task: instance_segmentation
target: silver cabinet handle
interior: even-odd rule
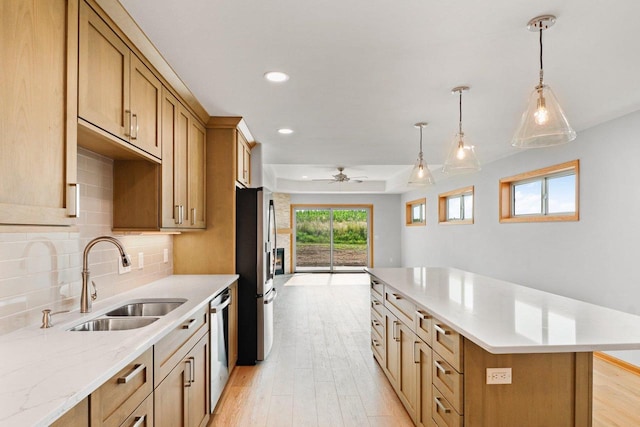
[[[397,326],[399,330],[400,322],[394,320],[393,323],[393,339],[398,342],[400,341],[399,332],[398,333],[396,337],[396,328]]]
[[[379,305],[380,305],[380,302],[379,301],[374,299],[373,301],[372,299],[372,306]]]
[[[131,139],[136,140],[138,136],[138,123],[137,114],[132,114],[132,122]],[[133,125],[133,120],[135,120],[135,125]],[[134,132],[135,130],[135,134]]]
[[[419,350],[419,346],[420,342],[418,341],[414,341],[414,363],[419,364],[420,362]]]
[[[131,135],[132,120],[131,119],[131,111],[129,110],[125,110],[125,136],[130,137]]]
[[[145,423],[146,419],[146,415],[142,415],[144,416],[135,417],[134,422],[131,427],[139,427],[143,425]]]
[[[189,364],[188,373],[189,371],[189,379],[185,381],[184,387],[190,387],[192,382],[192,375],[193,373],[192,362],[191,358],[188,359],[184,361],[186,362],[184,363]]]
[[[436,331],[444,335],[449,335],[450,333],[450,332],[446,330],[437,324],[434,324],[434,327]]]
[[[190,319],[185,323],[182,325],[182,329],[191,329],[196,323],[196,319],[194,318],[195,319]]]
[[[380,322],[374,319],[373,321],[372,319],[372,325],[375,326],[380,326],[381,324]]]
[[[174,208],[174,218],[175,224],[180,224],[180,207],[179,205],[175,205]]]
[[[134,364],[134,369],[127,375],[123,377],[119,377],[116,382],[120,384],[125,384],[132,380],[132,379],[146,369],[146,366],[143,364],[136,364],[135,366]]]
[[[447,375],[451,373],[451,371],[447,370],[441,363],[436,360],[434,360],[434,364],[437,369],[444,374]]]
[[[80,185],[76,183],[71,183],[67,185],[70,187],[74,187],[74,189],[68,188],[67,193],[67,208],[68,216],[74,218],[80,218]]]
[[[438,397],[434,397],[434,400],[437,406],[445,413],[450,413],[451,411],[451,410],[445,407]]]
[[[189,357],[190,363],[190,370],[191,368],[190,377],[190,382],[191,384],[196,382],[195,373],[195,357]]]
[[[394,293],[390,294],[394,297],[394,299],[398,300],[402,299],[402,296],[398,294]]]
[[[429,315],[421,310],[418,310],[415,312],[417,317],[421,320],[427,320],[431,317]]]
[[[191,225],[195,225],[196,223],[196,218],[195,220],[196,214],[196,208],[192,208],[191,211]]]
[[[382,345],[377,341],[379,340],[373,339],[372,341],[374,345],[374,346],[378,346]]]
[[[184,207],[185,206],[181,205],[179,207],[179,224],[183,224],[184,218]]]

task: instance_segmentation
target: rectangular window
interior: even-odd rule
[[[406,203],[406,225],[411,226],[422,225],[426,225],[426,198],[421,198],[423,199],[414,200]]]
[[[552,221],[576,221],[580,218],[578,213],[579,175],[579,160],[565,163],[521,174],[500,180],[500,222],[529,222]]]
[[[439,194],[439,223],[452,224],[473,224],[473,209],[474,187],[470,186],[445,193]]]

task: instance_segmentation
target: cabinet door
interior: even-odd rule
[[[244,146],[244,160],[245,178],[245,182],[248,188],[251,184],[251,154],[250,150],[248,146]]]
[[[179,157],[176,147],[178,139],[178,121],[180,105],[177,99],[165,88],[163,88],[162,95],[162,124],[161,128],[162,144],[162,179],[161,190],[162,194],[161,209],[161,226],[165,228],[170,228],[178,225],[178,214],[175,208],[177,204],[175,200],[175,179],[176,163]]]
[[[89,427],[89,405],[88,400],[88,396],[72,408],[50,425],[50,427]]]
[[[158,78],[132,53],[130,59],[130,100],[131,122],[131,133],[130,140],[132,144],[158,158],[162,158],[161,145],[161,122],[160,117],[162,93],[162,86]]]
[[[392,386],[397,390],[397,386],[399,381],[399,371],[400,367],[399,354],[399,347],[400,343],[399,332],[400,323],[395,316],[386,309],[384,309],[385,321],[385,372]]]
[[[411,418],[415,421],[416,417],[417,397],[417,389],[416,378],[418,374],[418,367],[419,359],[417,353],[419,340],[413,331],[401,322],[397,332],[399,336],[399,353],[400,370],[398,378],[397,390],[400,398]]]
[[[189,353],[187,360],[193,366],[189,366],[192,370],[192,378],[190,387],[188,389],[189,396],[188,401],[188,427],[198,427],[205,426],[209,417],[209,404],[208,397],[209,371],[208,367],[209,353],[209,349],[208,336],[204,336]]]
[[[243,139],[240,133],[236,131],[236,179],[239,183],[243,184],[245,183],[244,162],[244,148]]]
[[[0,40],[1,81],[0,88],[0,224],[19,224],[68,225],[73,222],[67,211],[67,193],[75,195],[75,189],[67,185],[76,183],[77,112],[75,103],[77,87],[77,2],[61,0],[40,0],[36,1],[4,0],[0,2],[0,26],[2,33]]]
[[[204,128],[191,115],[189,123],[189,135],[187,156],[188,160],[188,172],[187,176],[188,186],[188,212],[185,214],[188,221],[186,225],[192,228],[205,228],[205,188],[206,146],[206,133]]]
[[[418,367],[418,371],[416,379],[417,402],[415,424],[419,427],[429,427],[434,425],[431,417],[432,397],[432,350],[428,345],[421,341],[417,344],[418,358],[419,362]]]
[[[117,137],[129,141],[131,126],[129,106],[130,62],[130,52],[127,46],[85,2],[81,2],[80,9],[78,112],[80,117]]]
[[[185,358],[177,365],[154,391],[154,419],[156,427],[167,426],[165,427],[186,426],[188,418],[188,396],[190,381],[191,369]]]

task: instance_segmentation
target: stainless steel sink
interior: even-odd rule
[[[147,326],[159,319],[156,317],[131,317],[127,318],[99,318],[87,321],[69,329],[69,331],[114,331],[135,329]]]
[[[163,316],[175,309],[184,303],[186,300],[145,300],[147,301],[131,302],[119,307],[106,313],[106,316]]]

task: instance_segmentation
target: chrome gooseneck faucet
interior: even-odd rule
[[[111,242],[117,247],[120,253],[122,265],[125,267],[131,266],[131,259],[118,239],[108,236],[101,236],[90,241],[84,249],[83,257],[82,286],[80,302],[81,305],[80,312],[85,313],[91,312],[92,302],[97,296],[97,294],[93,293],[90,298],[88,286],[90,274],[88,267],[88,256],[91,249],[94,245],[100,242]]]

